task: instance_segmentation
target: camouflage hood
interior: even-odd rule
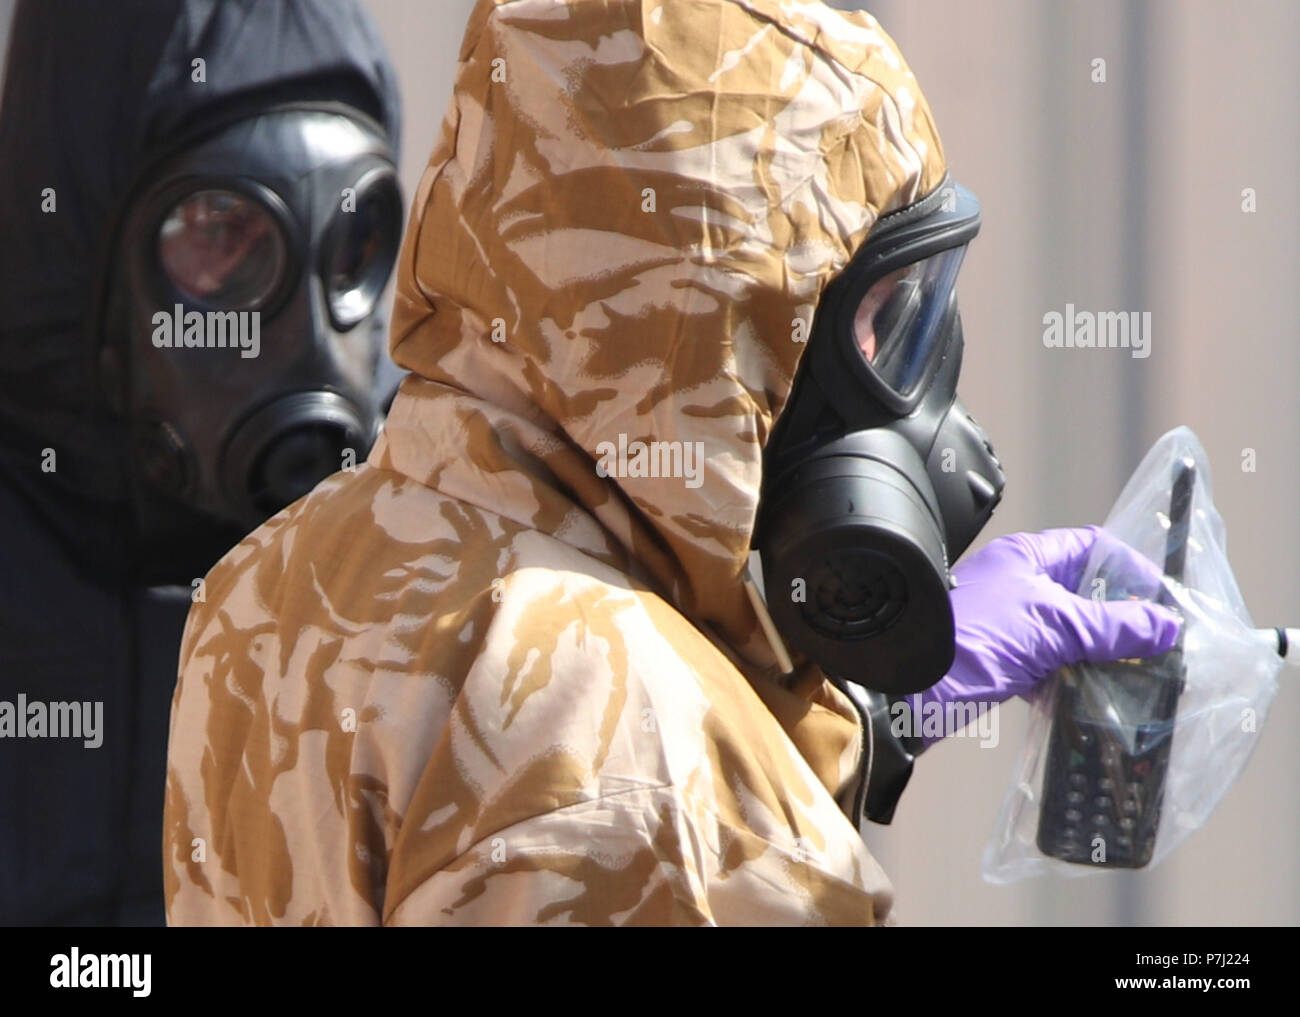
[[[893,43],[865,12],[839,12],[820,3],[617,0],[479,0],[466,31],[453,99],[413,208],[400,269],[391,343],[394,359],[412,372],[371,461],[560,539],[651,582],[689,618],[753,663],[771,663],[741,584],[759,497],[762,449],[789,394],[819,296],[883,212],[909,205],[938,185],[945,171],[942,150],[925,99]]]

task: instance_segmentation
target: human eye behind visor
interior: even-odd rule
[[[942,322],[953,294],[953,288],[965,246],[948,250],[890,272],[871,285],[858,304],[853,321],[853,333],[859,351],[878,377],[899,395],[908,395],[918,384],[930,359],[943,337]]]
[[[185,299],[208,306],[234,310],[251,310],[262,306],[284,281],[287,245],[280,226],[260,202],[232,190],[207,188],[180,199],[164,217],[158,236],[159,261],[169,281]]]

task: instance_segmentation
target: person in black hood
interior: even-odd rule
[[[383,324],[376,308],[397,252],[403,212],[395,172],[399,111],[395,77],[374,27],[355,0],[116,0],[98,3],[36,0],[19,3],[13,21],[0,124],[0,457],[0,922],[7,924],[154,924],[163,921],[161,823],[168,719],[182,625],[191,602],[204,596],[200,576],[243,535],[329,474],[363,460],[384,409],[376,381]]]

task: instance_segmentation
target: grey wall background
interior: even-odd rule
[[[1101,521],[1130,471],[1159,434],[1181,423],[1193,427],[1211,455],[1216,502],[1226,521],[1236,574],[1258,624],[1300,624],[1300,415],[1296,296],[1300,265],[1300,63],[1300,5],[1263,0],[979,0],[881,0],[867,5],[899,43],[935,110],[953,175],[979,195],[986,211],[983,231],[966,262],[960,287],[968,348],[962,396],[994,437],[1011,483],[987,535]],[[999,747],[982,750],[975,739],[950,739],[922,759],[892,826],[874,831],[869,843],[896,884],[899,914],[906,922],[949,924],[1298,924],[1300,914],[1300,672],[1290,670],[1248,770],[1203,829],[1152,873],[1035,880],[998,888],[981,882],[979,858],[1021,747],[1026,707],[1018,701],[1002,708]],[[449,99],[457,49],[472,0],[368,0],[401,75],[405,121],[402,175],[407,196],[413,195]],[[1152,355],[1143,361],[1122,350],[1051,350],[1042,345],[1042,316],[1069,303],[1090,310],[1151,311]],[[5,40],[12,1],[0,0],[0,47]],[[1255,189],[1257,212],[1242,212],[1242,189]],[[1106,82],[1090,80],[1095,58],[1106,60]],[[1240,468],[1245,448],[1258,457],[1255,473]]]
[[[15,0],[0,0],[0,82],[3,82],[8,45],[9,27],[12,17]]]
[[[1257,623],[1284,624],[1300,615],[1297,519],[1300,411],[1294,392],[1300,369],[1294,296],[1300,261],[1300,207],[1294,170],[1300,150],[1299,5],[1268,2],[980,2],[882,0],[869,6],[900,44],[934,108],[953,173],[981,196],[986,225],[966,264],[960,288],[968,343],[964,396],[994,437],[1012,479],[993,532],[1100,521],[1148,445],[1171,426],[1189,424],[1205,444],[1238,578]],[[978,877],[978,857],[1021,743],[1025,705],[1003,707],[1002,744],[993,752],[957,739],[922,760],[895,824],[872,842],[896,882],[903,915],[922,922],[1173,923],[1295,923],[1300,916],[1300,746],[1295,723],[1300,707],[1298,672],[1287,670],[1274,712],[1245,774],[1202,831],[1151,874],[987,887]],[[1070,302],[1081,308],[1152,312],[1152,355],[1142,361],[1121,350],[1055,350],[1042,345],[1042,315]],[[1242,212],[1242,189],[1255,188],[1258,211]],[[1091,82],[1092,60],[1106,59],[1107,81]],[[1242,472],[1243,449],[1256,450],[1257,471]]]

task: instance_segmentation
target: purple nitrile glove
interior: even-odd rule
[[[1146,600],[1095,600],[1075,593],[1092,549],[1100,541],[1107,552],[1107,572],[1127,576],[1126,587],[1158,589],[1161,571],[1146,558],[1096,526],[1010,534],[995,540],[952,569],[957,583],[950,595],[956,625],[956,652],[951,670],[934,686],[920,693],[921,703],[995,703],[1029,692],[1036,683],[1062,666],[1083,661],[1097,662],[1156,656],[1175,645],[1181,623],[1174,610]]]

